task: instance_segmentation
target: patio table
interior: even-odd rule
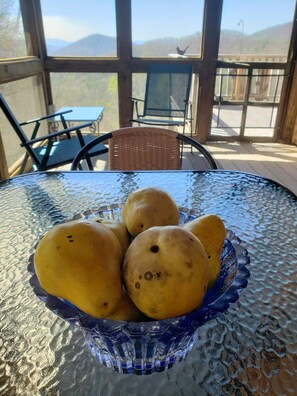
[[[62,107],[57,111],[58,113],[67,111],[72,110],[71,112],[65,114],[64,117],[65,121],[71,125],[74,123],[80,123],[91,122],[93,123],[91,127],[93,132],[99,133],[99,125],[103,118],[103,114],[105,108],[101,106],[95,107]],[[58,122],[59,120],[55,121]]]
[[[16,177],[0,183],[1,274],[0,279],[1,301],[0,313],[1,317],[0,339],[1,351],[0,395],[105,395],[247,395],[254,394],[285,395],[297,393],[297,328],[296,324],[297,312],[297,200],[294,194],[272,181],[250,174],[232,171],[215,170],[204,172],[183,171],[163,172],[55,172],[32,173]],[[237,302],[224,313],[199,328],[198,340],[185,360],[166,371],[145,376],[118,373],[102,365],[89,353],[81,329],[71,327],[47,308],[35,295],[29,283],[30,275],[27,270],[28,260],[41,236],[55,223],[71,218],[76,214],[91,208],[123,202],[131,191],[146,186],[161,187],[171,194],[179,206],[191,208],[201,214],[215,213],[222,217],[226,225],[244,242],[251,258],[249,283]]]

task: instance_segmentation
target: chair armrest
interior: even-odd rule
[[[98,145],[103,142],[112,138],[112,132],[109,132],[105,134],[95,138],[82,147],[74,159],[71,166],[71,170],[76,170],[78,167],[80,161],[85,158],[90,150],[97,145]]]
[[[88,127],[92,125],[92,121],[88,123],[82,124],[77,126],[73,126],[73,127],[56,132],[48,134],[44,136],[41,136],[37,138],[29,140],[26,142],[21,144],[22,147],[30,145],[34,143],[39,142],[53,138],[65,134],[75,131],[81,131],[79,130]]]
[[[72,112],[74,110],[69,110],[62,112],[54,113],[50,115],[42,116],[42,117],[30,120],[20,123],[21,127],[23,125],[27,125],[33,123],[39,122],[39,121],[47,119],[52,118],[63,115],[64,114]]]
[[[192,101],[188,100],[189,101],[185,101],[186,109],[185,107],[186,112],[186,116],[187,116],[188,110],[190,111],[191,115],[192,118],[192,108],[193,104]]]
[[[128,98],[131,100],[137,102],[137,101],[144,102],[144,100],[142,99],[131,97]]]
[[[132,97],[129,97],[129,98],[132,102],[132,110],[131,115],[130,122],[132,122],[134,118],[134,109],[136,112],[136,117],[138,118],[144,116],[139,113],[138,104],[138,102],[145,102],[144,100]]]

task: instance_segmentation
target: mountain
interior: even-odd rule
[[[281,24],[271,27],[265,29],[257,32],[251,35],[250,36],[250,37],[263,38],[270,38],[270,40],[273,35],[274,39],[276,37],[285,37],[283,36],[289,37],[291,34],[292,28],[292,24],[293,23],[289,22],[287,23]]]
[[[99,34],[92,34],[81,39],[54,52],[54,56],[85,56],[87,57],[92,56],[115,56],[117,43],[116,42],[116,38],[103,35]]]
[[[200,50],[201,32],[194,33],[196,34],[180,37],[181,38],[173,37],[163,38],[151,40],[147,41],[140,45],[133,47],[133,55],[137,57],[150,56],[168,56],[168,54],[176,54],[176,48],[178,45],[180,49],[185,49],[188,45],[189,47],[186,52],[186,54],[197,54]]]
[[[257,54],[286,55],[287,51],[292,27],[292,23],[290,22],[284,24],[271,27],[249,35],[243,34],[238,30],[222,30],[220,38],[220,54],[239,54],[241,49],[243,54]],[[176,54],[176,47],[178,46],[183,49],[189,46],[186,54],[200,54],[201,32],[197,32],[192,35],[177,37],[160,38],[143,42],[137,40],[133,45],[133,55],[137,57],[153,56],[158,57],[166,57],[170,54]],[[73,43],[67,44],[51,52],[48,50],[49,55],[62,56],[116,56],[116,49],[117,47],[116,38],[99,34],[92,34]],[[65,42],[51,43],[62,46]]]
[[[68,46],[73,43],[64,40],[56,39],[46,39],[47,53],[51,56],[57,51],[62,48]]]
[[[224,30],[221,32],[220,43],[220,54],[240,54],[241,41],[242,39],[242,54],[256,54],[279,55],[286,55],[288,51],[288,47],[293,23],[289,22],[284,24],[273,26],[254,33],[250,35],[244,34],[236,30]]]
[[[260,31],[249,36],[249,40],[253,40],[253,42],[249,44],[251,53],[254,51],[255,53],[259,53],[263,52],[267,54],[287,54],[289,42],[292,30],[292,23],[288,23],[284,24],[278,25]]]

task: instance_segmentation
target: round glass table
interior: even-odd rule
[[[217,170],[205,172],[59,172],[33,173],[13,178],[0,184],[1,275],[0,280],[1,299],[0,312],[1,317],[0,338],[1,352],[0,395],[6,395],[169,395],[203,395],[296,394],[297,354],[296,342],[297,336],[296,318],[297,314],[297,200],[294,194],[272,181],[251,174]],[[122,203],[133,190],[148,186],[160,187],[170,193],[179,206],[189,208],[200,214],[216,213],[224,220],[226,227],[234,232],[244,243],[248,250],[251,261],[249,265],[250,275],[249,283],[237,302],[224,313],[200,327],[197,341],[185,360],[166,371],[145,376],[118,373],[100,364],[90,353],[81,330],[68,324],[53,313],[36,297],[29,283],[30,275],[27,270],[28,260],[41,236],[54,224],[71,218],[78,213],[98,207]]]

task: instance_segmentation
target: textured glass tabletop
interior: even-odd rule
[[[0,183],[1,238],[0,242],[1,260],[0,275],[1,306],[0,346],[1,350],[0,395],[107,395],[245,395],[254,394],[285,395],[297,393],[296,377],[297,373],[297,201],[296,196],[275,183],[257,176],[230,171],[183,172],[150,172],[128,173],[100,172],[53,172],[28,174]],[[142,376],[119,374],[103,366],[94,359],[86,347],[83,335],[79,328],[73,328],[50,311],[35,296],[29,284],[28,259],[40,237],[55,223],[72,217],[76,214],[91,208],[122,203],[131,191],[146,186],[155,186],[168,190],[179,206],[190,208],[201,214],[215,213],[222,217],[227,227],[243,240],[249,252],[251,261],[249,267],[251,274],[248,286],[241,295],[239,300],[220,316],[208,322],[200,328],[198,340],[185,360],[165,372]]]

